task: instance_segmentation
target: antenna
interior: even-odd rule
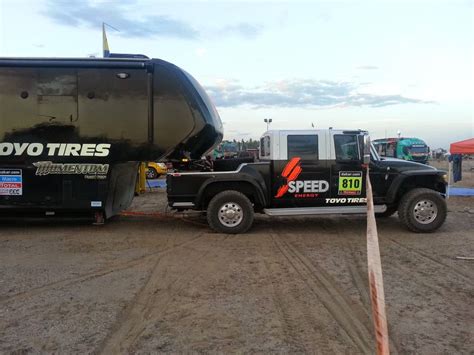
[[[106,33],[105,26],[109,27],[118,32],[120,32],[118,29],[104,22],[102,22],[103,41],[103,57],[105,58],[110,56],[110,52],[107,38]]]
[[[103,21],[103,26],[105,25],[110,28],[111,28],[116,31],[119,32],[121,31],[119,30],[113,26],[104,22]]]

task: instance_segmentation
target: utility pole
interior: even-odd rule
[[[267,131],[269,130],[269,126],[271,122],[272,124],[272,119],[270,118],[268,119],[264,119],[264,121],[267,125]]]

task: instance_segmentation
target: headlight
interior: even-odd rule
[[[448,175],[447,174],[443,174],[442,177],[442,179],[447,185],[448,181]]]

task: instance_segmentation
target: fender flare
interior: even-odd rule
[[[196,197],[195,202],[195,206],[201,206],[203,197],[206,189],[212,185],[229,183],[246,184],[250,184],[254,189],[256,193],[256,201],[260,203],[263,207],[267,205],[267,199],[264,190],[258,183],[258,182],[253,179],[246,177],[240,177],[238,178],[225,178],[211,179],[205,182],[200,188]]]
[[[435,179],[440,177],[440,171],[432,170],[434,171],[428,170],[416,170],[414,171],[407,171],[402,173],[395,178],[388,190],[386,196],[386,203],[393,203],[396,199],[398,192],[403,185],[407,179],[418,176],[429,176],[435,178]]]
[[[410,175],[406,175],[400,174],[400,175],[396,177],[390,186],[387,192],[386,197],[386,202],[390,204],[394,202],[396,198],[397,194],[399,190],[402,185]]]

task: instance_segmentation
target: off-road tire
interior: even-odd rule
[[[216,231],[221,233],[234,234],[245,233],[252,225],[254,218],[254,209],[250,200],[243,194],[234,190],[228,190],[219,193],[213,197],[208,206],[207,211],[207,220],[210,227]],[[229,226],[221,222],[219,213],[224,205],[234,203],[239,206],[242,213],[242,219],[236,226]]]
[[[387,206],[387,208],[385,212],[375,213],[375,217],[378,218],[386,218],[391,216],[396,213],[398,208],[397,207],[396,205],[390,205],[392,206]]]
[[[155,179],[159,177],[159,175],[157,171],[152,167],[148,167],[146,173],[146,178],[149,179]]]
[[[439,228],[445,221],[447,214],[447,206],[443,197],[437,192],[433,190],[425,188],[416,188],[407,192],[402,198],[399,204],[398,213],[401,222],[410,230],[417,233],[428,233],[433,232]],[[416,204],[423,200],[428,200],[433,202],[436,206],[437,210],[437,214],[433,221],[427,224],[420,223],[415,217],[414,209]]]

